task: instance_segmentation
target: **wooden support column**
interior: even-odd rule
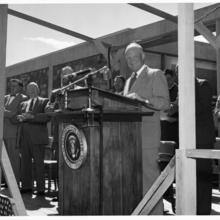
[[[6,52],[6,47],[7,29],[7,11],[8,7],[9,6],[1,4],[3,5],[0,5],[0,106],[5,106],[4,105],[5,86],[6,79],[5,76]],[[3,130],[4,112],[4,108],[2,107],[0,109],[0,159],[1,161],[2,150],[3,134]],[[0,170],[0,184],[1,182],[1,168]]]
[[[220,19],[219,19],[217,20],[216,21],[216,35],[218,40],[216,42],[217,44],[216,47],[217,45],[216,50],[216,66],[217,82],[217,95],[220,95],[220,40],[219,42],[220,36]],[[220,136],[220,123],[218,123],[218,136]]]
[[[195,149],[196,142],[195,141],[195,85],[194,52],[194,19],[193,4],[189,3],[179,4],[178,9],[178,53],[179,61],[178,59],[179,67],[179,130],[180,146],[180,150],[177,150],[176,171],[176,184],[177,188],[176,201],[177,201],[176,205],[177,215],[192,215],[196,214],[196,161],[193,159],[187,159],[186,154],[186,149]]]

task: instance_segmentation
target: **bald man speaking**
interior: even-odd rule
[[[126,47],[125,52],[125,58],[127,62],[129,68],[133,71],[130,77],[127,79],[124,90],[124,95],[131,98],[146,102],[147,103],[159,111],[155,111],[153,116],[145,117],[142,118],[142,155],[143,177],[143,194],[144,196],[156,179],[160,174],[160,172],[157,160],[160,143],[161,128],[160,127],[160,110],[167,110],[169,107],[169,95],[167,82],[165,77],[162,71],[158,69],[153,69],[149,67],[145,64],[145,55],[142,48],[139,44],[135,43],[131,43]],[[154,208],[151,213],[153,215],[163,215],[163,204],[162,199]]]

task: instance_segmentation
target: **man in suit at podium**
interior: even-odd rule
[[[36,171],[37,191],[37,195],[44,195],[44,153],[45,147],[48,143],[48,133],[47,126],[48,118],[45,114],[38,115],[38,113],[43,113],[48,100],[47,98],[43,98],[39,96],[39,86],[34,82],[30,82],[27,87],[27,92],[29,99],[21,104],[20,115],[17,116],[18,120],[22,123],[21,136],[21,152],[22,156],[21,165],[21,169],[22,191],[23,193],[32,191],[32,158],[34,159],[34,163]]]
[[[143,176],[143,196],[148,191],[156,179],[160,174],[160,170],[158,164],[158,154],[160,143],[161,128],[160,127],[160,110],[167,110],[169,107],[169,95],[167,82],[165,77],[161,70],[157,69],[153,69],[149,67],[145,64],[145,55],[142,48],[139,44],[135,43],[131,43],[126,47],[125,52],[125,58],[127,62],[129,68],[133,71],[130,77],[127,79],[124,90],[124,94],[128,97],[142,101],[150,105],[159,111],[154,111],[154,115],[152,116],[142,118],[142,154]],[[151,212],[152,216],[156,214],[163,215],[163,203],[161,199]],[[148,109],[144,109],[145,111]]]
[[[20,169],[19,150],[19,146],[17,145],[17,141],[19,129],[18,124],[16,118],[16,116],[18,113],[20,103],[26,100],[27,100],[27,96],[25,96],[22,92],[23,88],[23,84],[21,80],[17,79],[11,79],[10,82],[10,94],[9,94],[5,96],[4,105],[4,128],[3,137],[7,152],[12,166],[13,170],[17,183],[19,183],[20,175]]]

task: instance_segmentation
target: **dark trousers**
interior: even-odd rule
[[[161,140],[164,141],[175,141],[177,145],[177,149],[178,148],[179,142],[179,134],[178,121],[175,122],[171,122],[173,123],[163,120],[161,122]]]
[[[32,171],[34,170],[36,171],[35,175],[37,184],[37,191],[44,191],[45,184],[44,179],[44,157],[45,145],[43,145],[33,144],[28,136],[25,136],[21,141],[21,156],[22,154],[21,161],[21,172],[22,188],[25,189],[32,189],[32,183],[33,175]],[[32,157],[34,161],[34,169],[32,169]]]
[[[8,154],[9,159],[14,173],[17,183],[19,183],[20,177],[20,162],[19,149],[20,148],[16,147],[16,138],[8,138],[4,139],[6,150]]]
[[[212,161],[207,159],[197,159],[196,166],[197,164],[197,170],[196,168],[197,174],[197,215],[210,215],[211,211],[212,191]]]

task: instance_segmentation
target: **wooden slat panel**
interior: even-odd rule
[[[136,206],[140,200],[142,196],[142,177],[141,144],[141,140],[140,136],[141,132],[140,123],[138,122],[104,122],[103,133],[103,147],[104,145],[103,154],[103,214],[108,215],[127,215],[131,214],[133,210]]]
[[[99,176],[100,178],[99,167],[99,127],[84,127],[83,130],[87,140],[88,149],[88,153],[87,158],[84,164],[78,169],[74,170],[68,167],[68,165],[63,161],[63,170],[60,170],[60,172],[63,172],[63,214],[68,215],[99,215],[100,196],[99,189],[100,191]],[[78,125],[80,127],[79,123]]]

